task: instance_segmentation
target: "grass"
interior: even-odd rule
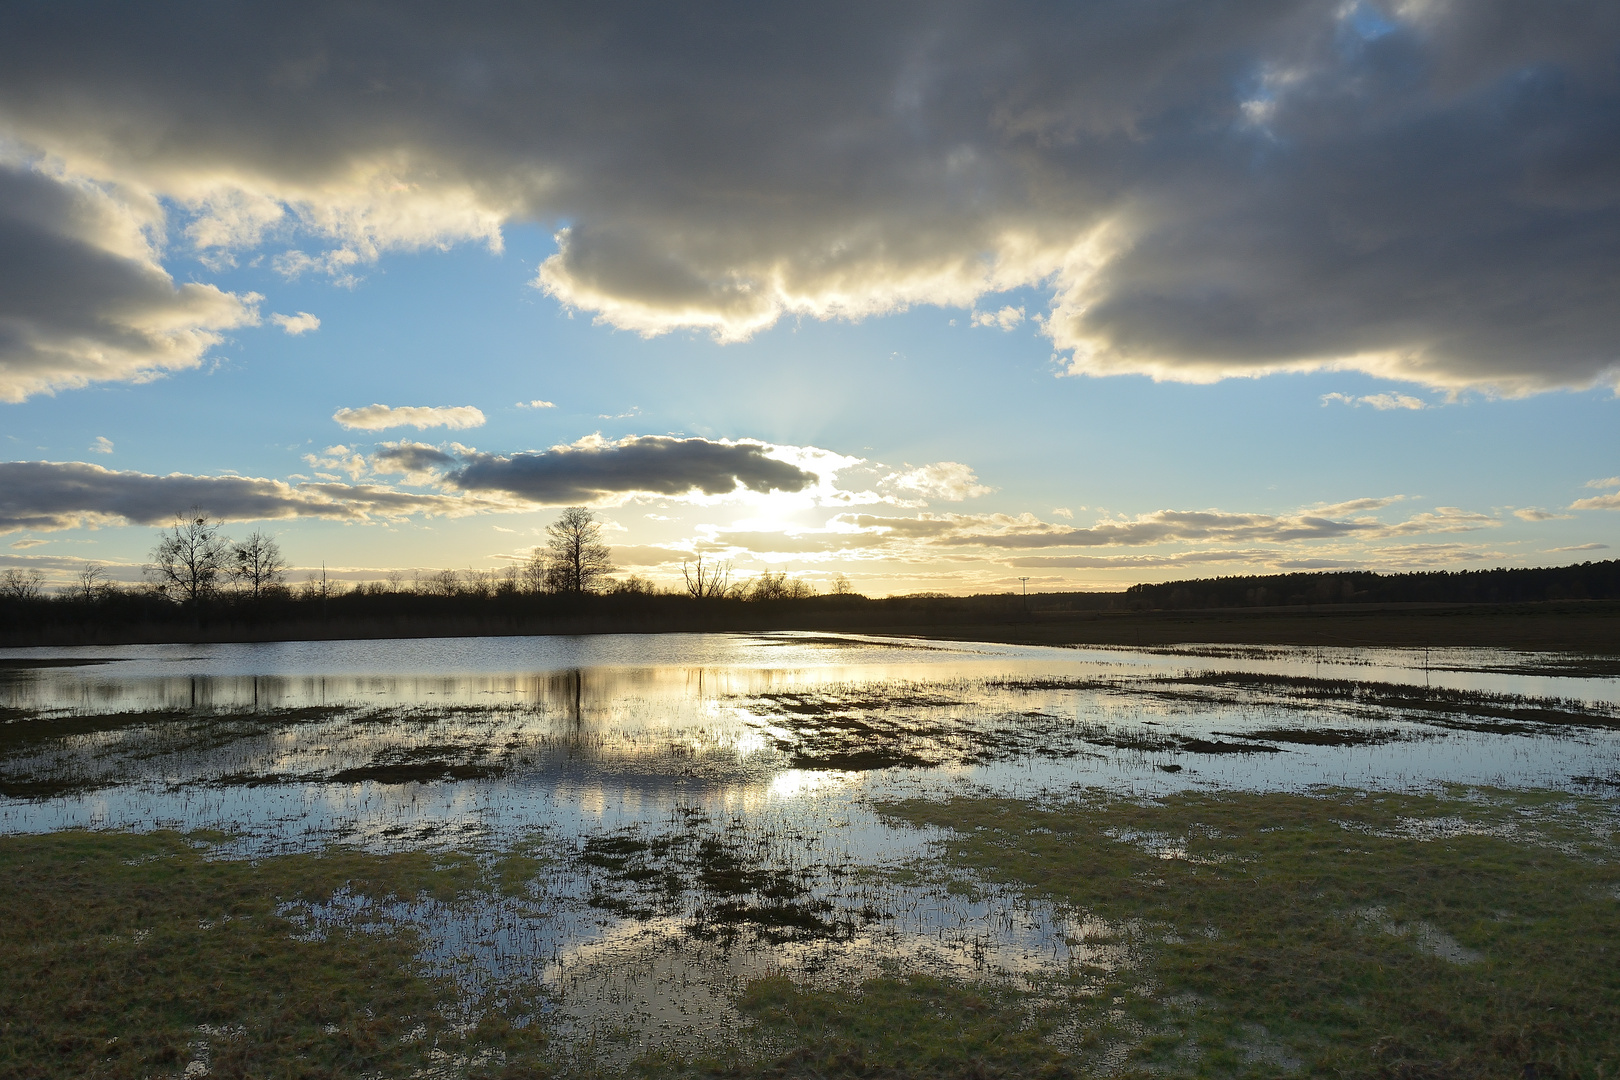
[[[898,802],[887,809],[900,820],[950,829],[941,849],[947,864],[1144,935],[1140,967],[1113,974],[1083,1020],[1094,1046],[1129,1035],[1121,1075],[1273,1075],[1296,1068],[1310,1075],[1341,1077],[1614,1077],[1620,1060],[1620,877],[1611,805],[1572,797],[1495,794],[1490,798],[1340,793],[1319,795],[1187,793],[1149,804],[1098,798],[1055,807],[1004,799]],[[1454,827],[1429,833],[1410,824],[1444,820]]]
[[[165,832],[141,834],[75,832],[0,838],[0,879],[6,882],[6,914],[0,930],[0,1078],[175,1076],[205,1056],[210,1077],[343,1077],[398,1074],[426,1064],[432,1047],[446,1033],[439,1007],[449,989],[413,971],[417,943],[409,932],[368,932],[364,926],[317,941],[298,941],[276,909],[282,900],[324,901],[342,887],[374,897],[456,893],[476,880],[474,863],[416,853],[377,856],[342,850],[245,862],[209,860],[207,838]]]
[[[1460,792],[1417,795],[1333,791],[1308,795],[1186,793],[1147,803],[1097,795],[1064,802],[964,798],[886,804],[891,819],[945,829],[935,859],[910,869],[960,891],[1007,887],[1070,912],[1078,945],[1072,967],[1025,980],[964,980],[904,968],[846,987],[780,972],[747,983],[736,1004],[753,1025],[706,1052],[631,1047],[617,1059],[552,1043],[528,996],[488,1010],[470,1032],[447,1023],[455,989],[417,966],[418,939],[407,929],[369,922],[313,938],[282,913],[343,894],[459,901],[522,893],[536,876],[573,863],[634,884],[659,845],[624,834],[600,838],[568,860],[521,847],[499,858],[409,852],[379,855],[341,848],[248,861],[210,858],[220,835],[70,832],[0,838],[8,917],[0,925],[0,1078],[178,1076],[204,1062],[211,1077],[595,1076],[964,1078],[1086,1075],[1223,1077],[1614,1078],[1620,1055],[1620,865],[1613,803],[1553,793]],[[744,851],[694,846],[681,874],[717,897],[787,908]]]

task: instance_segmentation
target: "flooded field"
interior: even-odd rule
[[[1226,834],[1207,825],[1162,829],[1134,809],[1303,798],[1339,823],[1384,798],[1391,815],[1366,836],[1554,836],[1548,843],[1610,845],[1620,777],[1620,677],[1587,658],[1481,650],[1338,650],[1277,647],[1077,650],[798,634],[625,636],[120,647],[0,651],[0,834],[18,838],[86,829],[169,836],[210,866],[297,867],[342,858],[418,868],[405,885],[369,886],[353,875],[314,890],[289,884],[276,890],[274,915],[290,939],[313,947],[366,932],[408,941],[414,969],[440,990],[433,1017],[397,1038],[420,1049],[403,1075],[475,1075],[540,1053],[547,1069],[616,1069],[658,1053],[756,1063],[793,1050],[796,1030],[781,1019],[822,993],[878,993],[883,986],[972,988],[1063,1061],[1118,1072],[1155,1039],[1153,1025],[1107,1008],[1082,1022],[1075,1001],[1124,1000],[1144,983],[1147,959],[1186,933],[1100,902],[1081,906],[959,840],[994,834],[1017,816],[1083,806],[1111,851],[1191,869],[1248,857],[1199,848]],[[1482,955],[1441,927],[1368,904],[1340,922],[1456,965]],[[229,1026],[195,1036],[165,1075],[223,1074]],[[1299,1069],[1303,1050],[1262,1032],[1239,1057],[1264,1072]],[[492,1021],[545,1037],[525,1052],[486,1037]],[[1073,826],[1042,820],[1016,834],[1049,837]],[[1566,792],[1581,808],[1575,823],[1566,804],[1530,792]]]

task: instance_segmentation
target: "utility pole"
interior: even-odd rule
[[[1026,576],[1023,576],[1018,579],[1023,583],[1023,599],[1022,603],[1023,609],[1027,614],[1027,583],[1030,577]]]

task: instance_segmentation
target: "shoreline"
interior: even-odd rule
[[[650,613],[592,612],[558,615],[497,614],[437,617],[412,615],[263,621],[227,620],[182,627],[168,621],[108,626],[56,624],[33,634],[8,634],[0,648],[136,644],[188,644],[314,640],[379,640],[433,637],[568,636],[625,633],[757,633],[789,630],[1049,646],[1171,647],[1181,645],[1284,645],[1338,647],[1486,647],[1620,657],[1620,601],[1545,601],[1515,604],[1344,605],[1312,608],[1224,609],[1131,612],[1089,611],[976,612],[913,602],[904,610],[727,610]]]

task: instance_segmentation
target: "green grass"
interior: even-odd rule
[[[1337,793],[1318,795],[1189,793],[1146,804],[1103,798],[1052,807],[1003,799],[904,802],[887,808],[897,819],[950,829],[942,847],[946,863],[990,881],[1012,884],[1066,908],[1139,930],[1141,964],[1112,976],[1086,1019],[1101,1042],[1135,1030],[1123,1074],[1268,1075],[1291,1070],[1332,1077],[1613,1077],[1620,1073],[1620,878],[1611,805],[1563,796],[1493,794],[1487,798]],[[1419,840],[1402,822],[1459,816],[1482,830],[1515,829],[1514,836],[1461,835]],[[1435,954],[1450,948],[1445,935],[1478,960],[1459,964]],[[1185,857],[1159,857],[1166,847],[1185,849]]]
[[[408,1074],[445,1033],[439,1009],[450,990],[412,970],[417,942],[409,932],[339,932],[321,941],[295,941],[292,924],[275,914],[279,901],[324,901],[342,886],[368,896],[454,895],[478,879],[476,863],[416,853],[378,856],[342,850],[253,861],[208,861],[203,836],[75,832],[0,838],[0,880],[5,881],[5,913],[0,934],[0,1078],[174,1076],[184,1071],[199,1040],[207,1042],[210,1077],[307,1078]],[[420,1025],[426,1037],[409,1038]]]
[[[342,890],[372,898],[429,896],[458,903],[521,893],[556,864],[539,844],[485,856],[331,850],[246,861],[208,858],[220,835],[75,832],[0,839],[5,915],[0,927],[0,1078],[179,1076],[208,1043],[209,1077],[279,1078],[453,1076],[504,1078],[587,1076],[980,1078],[1087,1076],[1493,1078],[1620,1076],[1620,854],[1613,803],[1558,794],[1453,791],[1441,794],[1183,794],[1149,803],[1098,795],[1066,803],[969,798],[887,804],[894,820],[944,828],[936,859],[908,871],[961,892],[998,887],[1057,904],[1126,959],[1015,982],[968,981],[903,970],[841,988],[782,973],[748,983],[737,1002],[754,1027],[697,1057],[652,1045],[620,1067],[590,1049],[550,1042],[545,1024],[514,1022],[534,1001],[488,1010],[475,1030],[458,1033],[444,1020],[454,989],[420,970],[410,930],[363,924],[309,941],[277,909],[285,902],[320,903]]]

